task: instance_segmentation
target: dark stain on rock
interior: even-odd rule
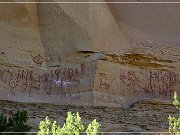
[[[137,66],[141,68],[148,68],[146,67],[153,68],[160,68],[165,67],[170,68],[174,68],[174,67],[162,64],[159,63],[173,63],[173,61],[172,60],[164,59],[159,58],[151,54],[142,54],[134,53],[130,53],[128,54],[121,55],[113,54],[106,54],[106,60],[113,62],[122,63],[120,64],[128,65]]]

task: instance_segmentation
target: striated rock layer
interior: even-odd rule
[[[179,68],[179,41],[178,36],[180,31],[178,26],[180,19],[178,10],[180,9],[178,4],[125,4],[109,4],[103,3],[99,4],[91,3],[72,4],[62,3],[30,3],[11,3],[7,4],[0,4],[0,39],[1,43],[0,48],[0,99],[27,102],[64,104],[96,106],[128,107],[135,102],[146,99],[164,101],[171,101],[174,91],[179,92],[180,83]]]
[[[154,132],[155,135],[163,132],[168,132],[168,119],[167,119],[169,115],[178,115],[177,110],[173,105],[165,103],[161,103],[156,101],[141,101],[134,104],[128,109],[113,108],[98,106],[94,107],[86,106],[81,107],[75,106],[69,106],[40,103],[36,104],[32,103],[21,103],[9,101],[4,101],[0,100],[0,110],[8,116],[10,116],[18,110],[28,110],[28,124],[32,127],[31,131],[36,132],[38,131],[39,121],[44,120],[47,115],[51,120],[56,121],[62,127],[64,123],[67,116],[67,112],[71,111],[72,112],[79,112],[82,119],[88,125],[92,120],[97,119],[98,122],[101,123],[101,131],[106,132],[138,132],[136,133],[143,132]],[[126,133],[129,134],[131,133]]]

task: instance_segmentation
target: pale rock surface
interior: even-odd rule
[[[162,101],[171,101],[174,91],[179,92],[180,83],[179,72],[180,66],[179,59],[179,40],[178,35],[180,34],[179,23],[180,19],[179,14],[180,5],[176,4],[104,4],[64,4],[60,3],[46,4],[39,3],[29,4],[19,4],[0,4],[0,39],[1,43],[0,48],[0,98],[6,100],[11,100],[25,102],[64,104],[78,105],[120,107],[127,108],[133,103],[142,100],[146,99]]]

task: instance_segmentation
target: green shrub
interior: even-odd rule
[[[68,111],[68,115],[66,119],[66,124],[65,122],[62,128],[61,127],[61,132],[59,133],[67,133],[71,135],[79,135],[80,133],[85,131],[85,125],[84,127],[82,120],[81,122],[81,118],[79,114],[80,113],[75,113],[77,114],[69,112]]]
[[[52,122],[47,116],[45,120],[40,122],[38,135],[79,135],[83,133],[87,133],[87,135],[98,135],[98,133],[100,129],[100,124],[95,120],[94,120],[87,126],[83,123],[79,114],[80,113],[74,113],[68,112],[68,117],[67,115],[66,121],[61,129],[59,125],[58,126],[56,121]]]
[[[180,134],[180,98],[178,97],[176,91],[174,94],[174,98],[173,105],[176,106],[177,109],[179,110],[178,117],[170,116],[168,117],[169,123],[169,132],[174,135],[176,135]]]
[[[88,126],[86,130],[87,135],[95,135],[99,132],[100,128],[100,124],[96,121],[96,119],[92,121]]]
[[[6,116],[5,117],[3,113],[1,113],[0,116],[0,132],[5,132],[9,129],[7,129],[8,123]]]
[[[0,132],[29,132],[30,130],[30,126],[27,125],[28,115],[27,111],[23,111],[25,110],[21,111],[17,111],[13,116],[8,119],[7,118],[3,113],[0,116]],[[15,135],[19,133],[13,133]],[[27,133],[21,133],[22,135]]]
[[[51,129],[52,123],[48,118],[47,116],[45,120],[40,122],[39,129],[40,127],[40,132],[38,132],[38,135],[48,135],[50,131],[51,133],[52,130]]]

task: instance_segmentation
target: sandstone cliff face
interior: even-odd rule
[[[14,4],[0,4],[0,39],[1,43],[0,48],[0,85],[0,99],[11,100],[26,102],[44,102],[60,104],[87,105],[96,105],[126,107],[137,101],[144,99],[152,99],[164,101],[170,101],[174,91],[179,92],[180,83],[179,76],[179,41],[178,37],[179,31],[178,25],[179,19],[178,13],[179,5],[172,4],[170,5],[164,4],[160,4],[156,5],[152,4],[147,5],[141,4],[86,4],[64,4],[60,3],[46,4],[39,3],[29,4]]]

